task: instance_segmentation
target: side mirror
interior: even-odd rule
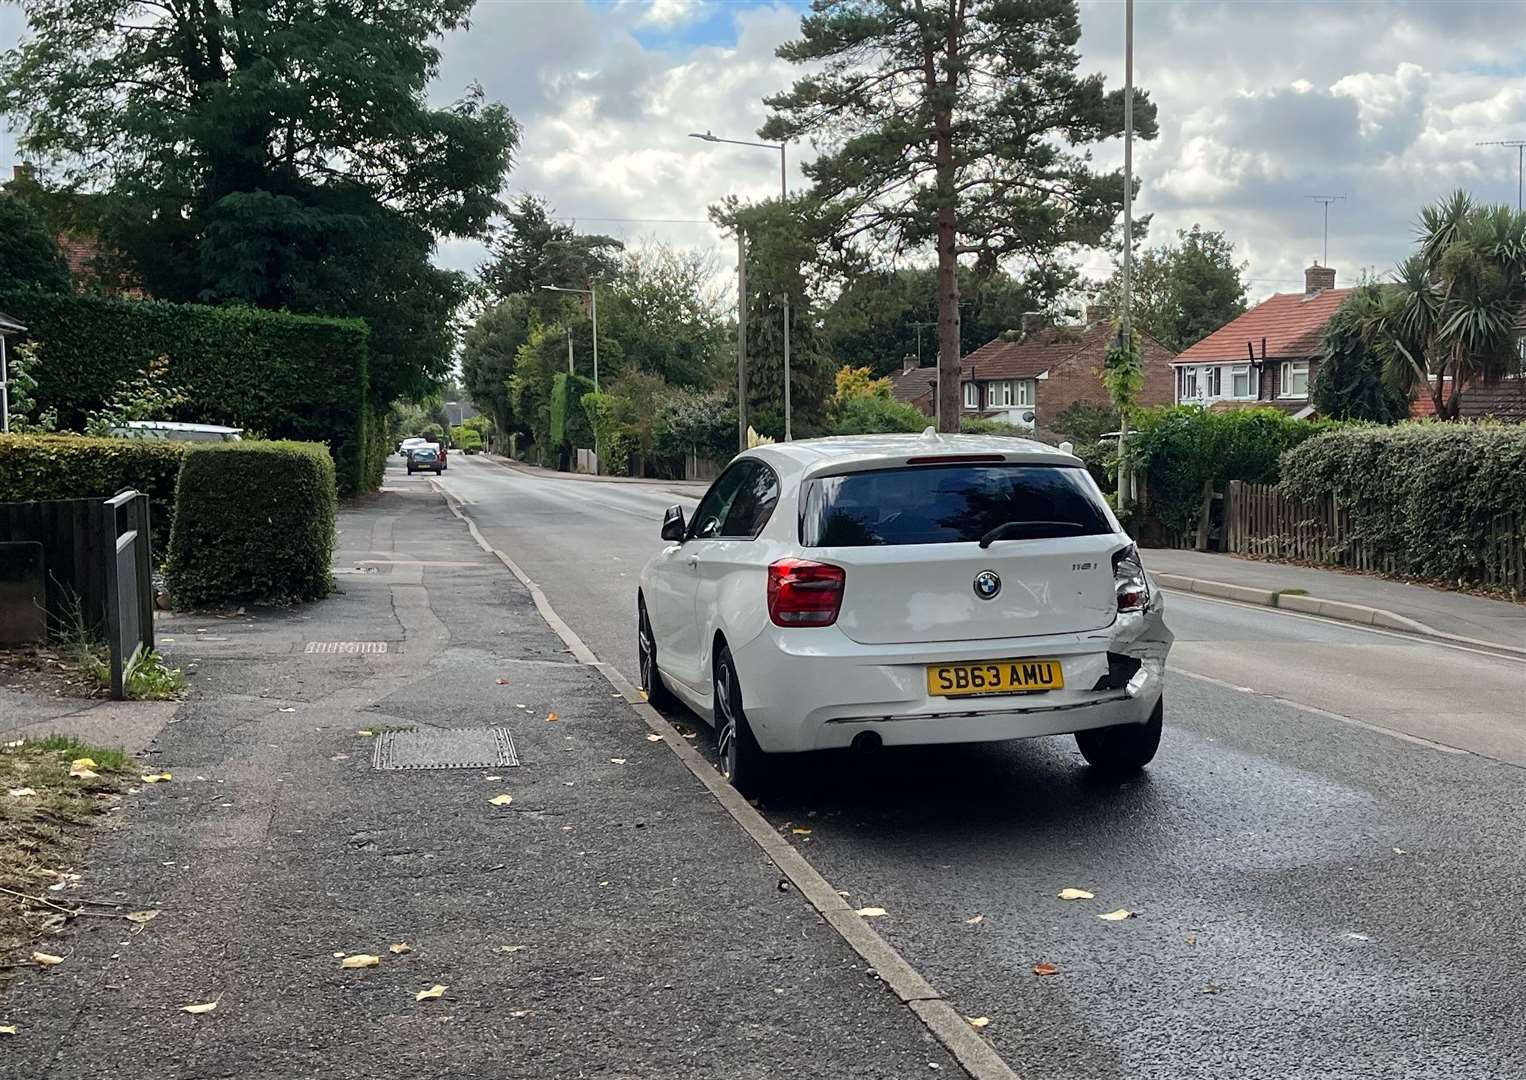
[[[683,511],[680,506],[675,505],[666,509],[664,513],[660,535],[663,540],[673,542],[682,542],[686,535],[686,525]]]

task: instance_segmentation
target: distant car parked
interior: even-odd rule
[[[410,475],[417,471],[432,471],[438,475],[443,471],[444,466],[437,448],[429,443],[412,448],[408,453],[407,471]]]
[[[120,426],[111,428],[111,435],[118,437],[190,442],[220,442],[241,441],[242,428],[206,424],[163,421],[127,421]]]
[[[406,457],[410,455],[411,451],[416,448],[427,444],[428,440],[421,437],[410,437],[402,440],[398,447],[398,452]]]

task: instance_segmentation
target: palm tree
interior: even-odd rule
[[[1456,420],[1464,387],[1476,383],[1492,383],[1519,370],[1518,320],[1526,297],[1526,215],[1505,206],[1477,206],[1465,192],[1459,191],[1422,211],[1418,224],[1419,250],[1397,267],[1395,286],[1385,290],[1384,302],[1365,322],[1364,337],[1384,358],[1385,378],[1411,398],[1423,386],[1430,395],[1438,418]]]

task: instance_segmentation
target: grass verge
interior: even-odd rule
[[[0,746],[0,887],[10,891],[0,893],[0,956],[60,929],[68,918],[57,906],[68,907],[91,823],[120,803],[120,793],[129,780],[133,762],[123,751],[90,745],[68,736],[53,735]],[[90,776],[70,776],[72,763],[88,758]]]

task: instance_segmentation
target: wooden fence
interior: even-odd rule
[[[1339,566],[1361,571],[1394,574],[1403,570],[1392,552],[1379,551],[1353,536],[1350,513],[1331,496],[1311,503],[1286,498],[1275,486],[1233,481],[1229,483],[1223,530],[1223,550],[1251,557]],[[1526,591],[1526,515],[1497,517],[1483,540],[1479,563],[1487,570],[1477,583]]]

